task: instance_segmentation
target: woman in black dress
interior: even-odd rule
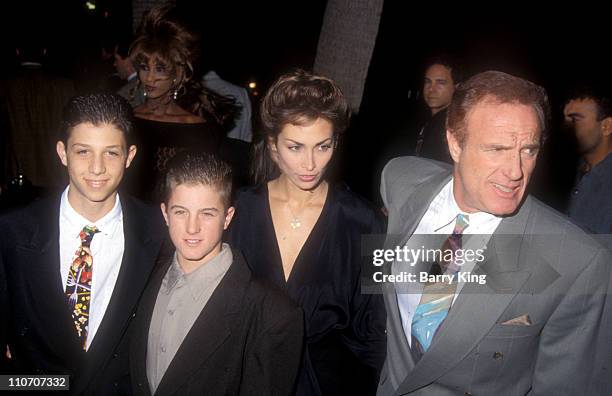
[[[384,232],[382,224],[375,210],[364,200],[340,184],[330,184],[325,178],[326,170],[336,148],[339,136],[348,126],[349,108],[339,88],[329,79],[301,71],[282,76],[270,89],[261,104],[261,116],[264,135],[255,148],[253,171],[256,186],[240,192],[236,201],[236,214],[230,230],[231,245],[242,251],[255,276],[269,280],[285,290],[305,311],[306,337],[303,366],[297,388],[297,395],[312,395],[375,394],[378,374],[385,357],[385,309],[381,296],[361,294],[360,284],[361,268],[361,235]]]
[[[138,72],[139,84],[134,91],[143,91],[145,102],[134,109],[136,137],[138,152],[134,163],[135,170],[129,183],[132,187],[132,193],[144,199],[156,200],[156,186],[160,176],[165,170],[166,163],[179,151],[187,149],[224,154],[226,132],[230,126],[237,111],[233,100],[223,97],[203,87],[198,77],[199,38],[188,25],[175,7],[166,6],[152,9],[144,18],[138,35],[130,49],[130,56]]]

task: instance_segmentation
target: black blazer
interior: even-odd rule
[[[155,262],[166,232],[159,211],[132,198],[122,195],[125,248],[119,274],[105,316],[87,353],[82,350],[74,329],[64,293],[60,273],[59,220],[60,195],[38,201],[23,209],[8,214],[0,218],[0,345],[2,349],[1,372],[19,374],[67,374],[71,376],[70,393],[101,394],[105,395],[129,392],[129,365],[127,361],[127,329]],[[12,360],[5,359],[5,344],[9,346]]]
[[[233,251],[234,261],[194,323],[164,375],[155,394],[160,395],[292,395],[300,362],[303,345],[303,312],[280,291],[253,279],[250,271],[241,255]],[[149,326],[161,283],[172,261],[172,254],[168,254],[159,264],[144,295],[134,322],[134,333],[140,336],[132,338],[130,349],[130,365],[134,394],[151,395],[146,372],[146,360]]]

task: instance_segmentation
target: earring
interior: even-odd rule
[[[174,85],[174,90],[172,96],[173,100],[176,100],[178,95],[178,90],[176,86],[176,79],[173,79],[172,84],[173,87]]]

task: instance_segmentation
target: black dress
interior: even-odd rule
[[[247,143],[225,137],[222,128],[215,122],[192,123],[188,124],[156,121],[139,118],[135,118],[135,133],[134,142],[137,146],[138,150],[130,170],[126,173],[125,189],[133,195],[146,201],[160,202],[160,180],[166,169],[167,162],[177,153],[184,150],[215,153],[231,165],[234,172],[234,185],[240,185],[246,177],[246,161],[248,157],[249,147]]]
[[[267,185],[242,190],[235,201],[236,213],[230,228],[230,242],[232,247],[242,251],[255,276],[268,280],[285,290],[304,310],[306,346],[303,364],[297,388],[297,395],[308,395],[375,394],[379,371],[384,361],[386,349],[385,324],[386,316],[382,295],[362,295],[360,291],[361,259],[360,247],[362,234],[383,233],[383,223],[369,204],[342,185],[330,186],[324,206],[319,218],[297,257],[289,278],[285,281],[280,252],[275,234],[269,203]]]

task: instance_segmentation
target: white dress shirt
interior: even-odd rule
[[[91,300],[89,313],[88,334],[85,347],[89,349],[103,318],[113,292],[120,268],[124,251],[124,238],[122,209],[118,194],[116,195],[114,207],[102,218],[93,224],[74,210],[68,200],[68,193],[69,187],[67,187],[61,197],[59,220],[60,230],[60,268],[63,287],[65,292],[69,270],[77,250],[81,244],[79,234],[86,225],[94,225],[101,231],[95,234],[90,245],[93,261],[93,267],[91,291]]]
[[[464,229],[463,235],[482,235],[482,238],[471,240],[469,244],[462,247],[466,249],[480,249],[485,247],[488,242],[490,235],[494,233],[502,219],[485,212],[468,213],[461,211],[455,200],[453,190],[453,178],[452,177],[432,202],[416,228],[414,234],[438,234],[451,235],[455,225],[455,220],[458,214],[469,215],[469,226]],[[422,292],[412,292],[410,293],[397,293],[397,300],[404,331],[409,344],[411,344],[411,328],[413,317],[421,298]],[[462,267],[461,272],[468,272],[472,270],[475,262],[466,262]],[[452,303],[454,303],[463,286],[463,282],[458,282],[455,295]],[[422,291],[422,284],[419,289]]]

